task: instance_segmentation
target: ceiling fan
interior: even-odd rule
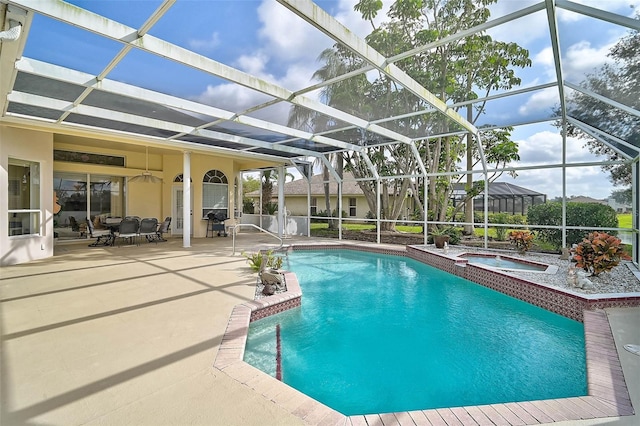
[[[161,183],[162,179],[159,178],[152,175],[148,168],[148,147],[145,147],[146,153],[145,155],[146,161],[145,171],[140,174],[129,179],[129,182],[156,183]]]

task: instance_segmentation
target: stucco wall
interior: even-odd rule
[[[342,209],[348,215],[343,219],[347,219],[351,217],[361,219],[365,218],[369,210],[369,209],[366,199],[363,195],[354,196],[344,195],[342,199],[343,200]],[[292,215],[299,216],[307,216],[307,196],[299,196],[285,195],[285,205]],[[316,196],[317,202],[317,211],[320,212],[326,210],[324,196]],[[356,198],[356,216],[349,216],[350,212],[349,205],[349,198]],[[337,197],[330,197],[331,209],[333,210],[337,208]],[[259,201],[254,204],[258,205]]]
[[[49,257],[53,255],[54,236],[53,229],[53,185],[52,181],[53,165],[53,136],[48,133],[19,129],[0,125],[0,188],[4,188],[0,193],[0,222],[0,265],[11,265]],[[9,220],[7,208],[8,204],[8,158],[13,158],[40,163],[40,207],[41,211],[40,224],[40,235],[30,235],[8,236],[8,224]]]

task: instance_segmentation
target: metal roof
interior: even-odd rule
[[[488,196],[491,198],[505,198],[526,197],[547,196],[545,194],[526,188],[506,182],[491,182],[489,185],[489,189]],[[465,185],[457,182],[454,186],[455,194],[462,195],[466,194]],[[478,194],[484,194],[483,190]],[[481,195],[477,196],[481,198]]]
[[[527,98],[550,88],[557,89],[560,117],[549,111],[537,111],[517,120],[485,122],[479,121],[477,125],[509,126],[566,119],[570,123],[629,158],[639,157],[640,140],[619,135],[614,124],[609,128],[597,128],[571,115],[571,105],[567,105],[568,93],[579,92],[602,102],[637,120],[640,114],[636,106],[592,92],[567,79],[560,38],[566,35],[555,16],[560,9],[635,31],[640,30],[639,20],[607,11],[606,1],[592,7],[568,1],[514,2],[515,10],[472,29],[392,57],[384,57],[323,8],[311,1],[278,0],[284,13],[292,12],[296,18],[322,36],[358,55],[367,64],[361,71],[338,77],[344,80],[374,70],[386,75],[413,98],[407,105],[422,105],[422,110],[396,111],[394,116],[378,116],[358,111],[343,111],[320,102],[314,93],[324,85],[310,82],[306,87],[288,87],[243,71],[235,65],[222,62],[189,49],[172,36],[167,27],[177,31],[191,23],[178,20],[186,8],[195,19],[203,15],[213,15],[221,3],[171,0],[145,2],[134,6],[148,8],[147,20],[131,23],[125,2],[116,16],[101,16],[98,1],[86,3],[93,11],[57,0],[0,0],[0,22],[5,30],[21,25],[22,35],[15,41],[3,41],[0,47],[0,121],[49,129],[55,133],[71,134],[78,130],[100,131],[102,135],[128,136],[139,143],[220,153],[249,155],[278,161],[321,156],[328,153],[349,150],[359,151],[372,144],[409,144],[413,141],[445,134],[477,132],[477,128],[455,112],[456,105],[447,105],[406,74],[398,64],[401,60],[474,33],[504,26],[519,27],[524,19],[539,13],[546,14],[556,72],[552,82],[494,94],[490,98],[469,100],[474,103],[486,100],[488,110],[507,100],[526,102]],[[181,82],[204,81],[211,86],[226,84],[241,86],[257,100],[254,104],[233,108],[222,98],[207,103],[180,93],[174,87],[179,78]],[[335,123],[331,131],[315,133],[286,126],[286,113],[294,106],[316,112]],[[440,132],[426,135],[416,134],[400,125],[401,118],[411,114],[434,114],[441,120]],[[224,2],[233,17],[233,8],[258,7],[258,2]],[[62,38],[73,51],[61,51],[58,47]],[[353,132],[366,136],[353,143]],[[157,73],[156,79],[145,79],[145,73]],[[159,34],[167,34],[165,38],[153,35],[155,28]],[[328,8],[333,2],[320,3]]]

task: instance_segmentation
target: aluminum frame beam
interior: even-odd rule
[[[381,72],[411,92],[472,133],[477,133],[475,126],[451,109],[441,100],[434,95],[394,64],[389,63],[388,59],[372,48],[362,39],[357,36],[334,18],[312,2],[307,0],[278,0],[278,2],[337,42],[341,43]]]
[[[145,52],[153,54],[196,69],[278,99],[308,108],[389,138],[406,143],[410,142],[410,138],[371,123],[365,120],[312,99],[295,93],[285,88],[258,78],[249,74],[148,34],[139,37],[136,30],[128,26],[88,11],[76,6],[65,3],[60,0],[43,2],[39,0],[12,0],[12,2],[22,7],[84,30],[92,32],[98,35],[124,44],[128,44]]]
[[[23,58],[16,63],[17,70],[35,75],[51,78],[60,81],[101,90],[107,92],[133,98],[140,98],[153,103],[220,118],[220,121],[230,121],[261,129],[282,133],[297,138],[310,140],[344,149],[358,151],[363,150],[361,146],[351,144],[327,137],[280,125],[248,116],[239,116],[235,113],[218,108],[126,84],[108,79],[98,80],[92,75],[28,58]],[[208,122],[205,126],[211,125]]]

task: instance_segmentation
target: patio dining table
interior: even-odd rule
[[[116,222],[110,222],[102,223],[103,228],[108,228],[110,231],[110,235],[109,240],[104,244],[107,245],[113,246],[115,242],[116,238],[116,234],[119,230],[120,225],[120,221]]]

